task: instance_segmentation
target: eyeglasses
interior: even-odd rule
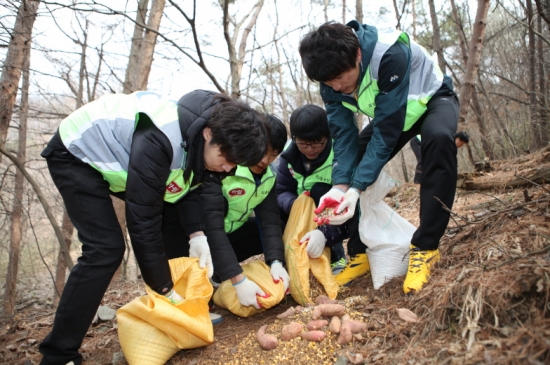
[[[303,148],[310,147],[316,149],[324,147],[326,143],[326,140],[325,140],[321,142],[312,142],[308,143],[304,142],[297,142],[296,139],[294,141],[299,148]]]

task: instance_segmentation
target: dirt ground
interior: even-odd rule
[[[447,364],[550,364],[550,184],[526,180],[524,186],[511,189],[502,184],[489,190],[477,191],[458,189],[449,225],[440,247],[442,258],[425,289],[407,297],[402,290],[403,277],[396,278],[375,291],[369,274],[341,289],[337,298],[351,316],[367,323],[367,329],[346,345],[338,345],[336,336],[327,331],[327,338],[321,342],[311,342],[298,338],[287,342],[279,341],[279,346],[271,351],[262,350],[255,339],[256,332],[264,324],[268,324],[268,333],[280,335],[281,328],[292,321],[307,323],[311,318],[311,310],[307,309],[285,320],[275,317],[297,303],[289,296],[274,308],[249,318],[240,318],[223,309],[216,309],[226,319],[214,328],[214,343],[205,347],[178,352],[167,364]],[[34,305],[24,308],[20,302],[18,314],[14,318],[0,317],[0,364],[39,364],[38,344],[50,330],[53,319],[53,308]],[[81,350],[86,364],[126,364],[118,341],[116,319],[95,323],[89,331]],[[550,151],[542,151],[513,161],[492,162],[493,170],[467,177],[487,180],[508,174],[520,175],[524,169],[545,168],[550,162]],[[412,224],[418,225],[419,191],[416,185],[405,183],[384,200]],[[101,304],[117,309],[139,295],[145,294],[142,282],[118,282],[111,285]],[[399,316],[406,308],[419,318],[416,322]]]

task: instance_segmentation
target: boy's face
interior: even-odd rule
[[[320,141],[310,141],[302,140],[298,138],[295,138],[295,142],[300,152],[305,155],[308,160],[313,160],[317,158],[323,151],[325,147],[327,142],[327,138],[323,137]]]
[[[230,172],[236,165],[236,164],[228,162],[225,157],[221,154],[220,150],[220,146],[216,144],[210,144],[212,137],[210,128],[205,128],[203,131],[203,135],[205,139],[204,153],[203,155],[205,168],[211,171],[222,172]]]
[[[260,174],[264,172],[272,162],[276,159],[280,152],[273,150],[271,146],[269,146],[267,151],[263,158],[262,159],[257,165],[250,167],[249,168],[252,173],[256,174]]]
[[[352,94],[357,88],[359,81],[360,72],[361,52],[359,49],[358,51],[356,62],[356,66],[349,70],[344,72],[337,77],[331,80],[325,82],[325,84],[332,88],[336,91],[345,94]]]
[[[455,145],[456,143],[457,148],[460,148],[464,146],[465,142],[466,141],[461,140],[460,138],[456,138],[455,141]]]

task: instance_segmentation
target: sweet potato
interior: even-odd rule
[[[324,295],[320,295],[315,299],[315,303],[316,305],[325,304],[337,304],[338,302],[338,301],[334,299],[330,299],[328,296]]]
[[[300,333],[300,337],[309,341],[315,341],[319,342],[323,341],[326,337],[326,336],[325,332],[321,331],[303,331]]]
[[[303,324],[295,322],[291,322],[283,327],[281,337],[282,340],[285,341],[293,339],[297,337],[303,329]]]
[[[333,316],[330,323],[329,327],[329,331],[334,334],[339,334],[340,332],[341,325],[341,321],[339,317],[337,316]]]
[[[342,323],[338,340],[338,344],[343,345],[349,343],[352,339],[352,335],[351,328],[350,319],[349,315],[344,315],[342,318]]]
[[[312,320],[314,321],[310,321],[306,326],[306,327],[308,331],[312,331],[320,329],[328,325],[328,321],[326,320]]]
[[[284,319],[293,316],[296,312],[294,307],[290,307],[284,312],[278,315],[277,316],[278,319]]]
[[[345,306],[338,304],[320,304],[314,308],[312,315],[313,319],[318,319],[322,316],[339,316],[344,315],[345,311]]]
[[[278,340],[276,336],[271,334],[267,334],[266,332],[267,328],[267,325],[261,326],[257,333],[256,338],[261,347],[265,350],[270,350],[276,348],[278,344]]]

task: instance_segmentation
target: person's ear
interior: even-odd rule
[[[203,130],[203,136],[206,142],[209,143],[212,138],[212,132],[210,128],[209,127],[205,127]]]
[[[357,55],[356,62],[359,64],[361,62],[362,58],[361,50],[359,47],[357,51]]]

